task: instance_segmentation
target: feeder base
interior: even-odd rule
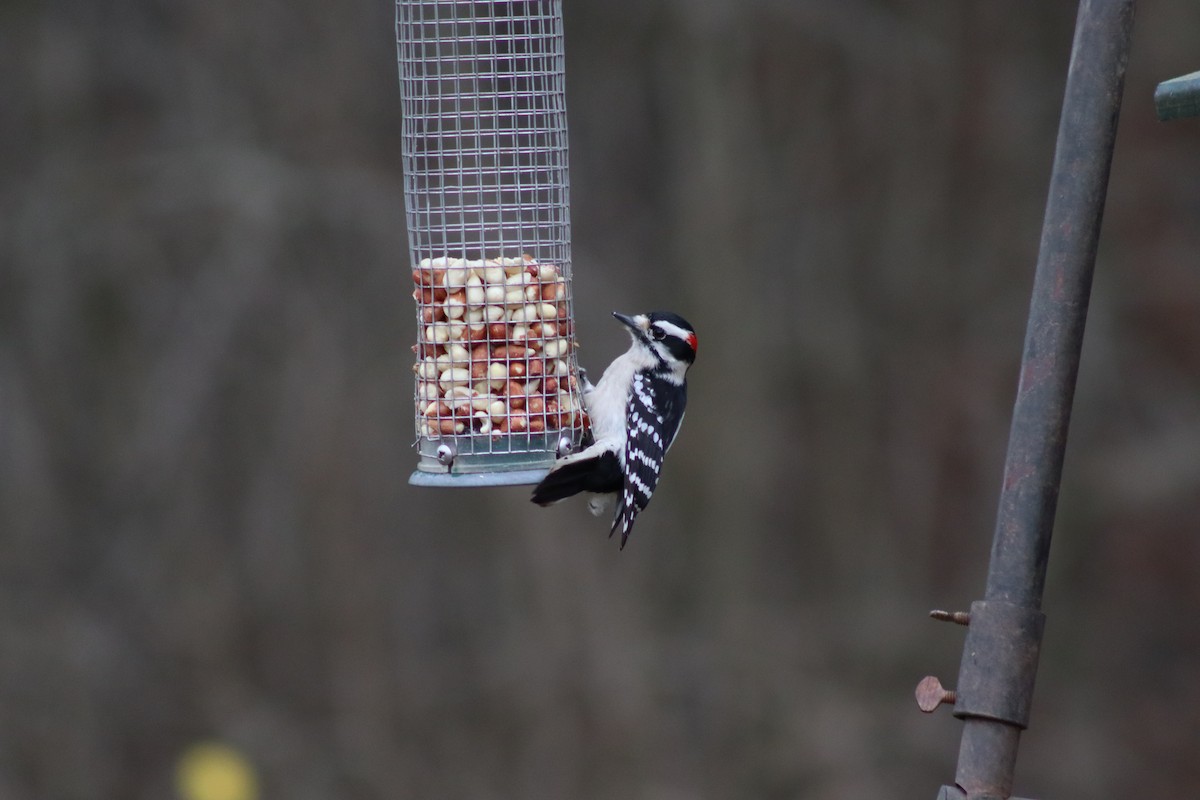
[[[572,429],[545,433],[490,437],[469,436],[434,439],[422,437],[417,444],[420,457],[417,470],[410,478],[409,485],[433,487],[480,487],[536,484],[546,475],[558,454],[570,450],[569,446],[578,442],[581,432]]]
[[[531,485],[538,483],[548,473],[548,468],[486,473],[455,473],[445,472],[437,473],[420,470],[414,471],[409,480],[409,484],[415,486],[445,488],[473,488],[495,486]]]

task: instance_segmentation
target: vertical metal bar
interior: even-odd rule
[[[1041,601],[1096,254],[1132,29],[1134,0],[1084,0],[1080,4],[1045,215],[984,601],[974,604],[959,679],[955,715],[965,719],[955,781],[968,798],[1009,798],[1021,730],[1026,726],[1042,631]]]
[[[1015,405],[986,595],[988,600],[1003,600],[1036,608],[1040,607],[1056,503],[1117,123],[1133,18],[1133,0],[1085,0],[1080,5],[1033,290],[1020,381]]]

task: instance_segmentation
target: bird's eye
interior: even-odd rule
[[[666,333],[660,328],[652,326],[650,329],[650,334],[653,339],[659,341],[664,340]]]

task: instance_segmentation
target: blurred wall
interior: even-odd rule
[[[1064,1],[568,0],[566,9],[577,310],[583,363],[596,371],[626,344],[607,312],[672,307],[697,325],[702,340],[687,421],[655,500],[623,553],[578,503],[537,510],[520,489],[448,493],[410,488],[412,307],[408,296],[392,4],[214,0],[21,1],[0,8],[0,533],[0,798],[172,798],[179,759],[197,741],[224,741],[254,765],[264,798],[930,798],[953,777],[959,723],[917,713],[910,691],[926,672],[954,680],[962,633],[924,619],[929,607],[963,608],[981,593],[1075,9]],[[1199,68],[1200,6],[1181,0],[1145,0],[1139,9],[1046,600],[1049,619],[1033,719],[1019,762],[1017,793],[1039,797],[1189,796],[1200,784],[1195,745],[1200,718],[1200,256],[1200,122],[1156,123],[1151,100],[1156,82]]]

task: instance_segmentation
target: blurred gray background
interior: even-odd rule
[[[391,1],[16,0],[0,7],[0,750],[0,797],[10,800],[174,797],[178,758],[199,740],[230,744],[256,768],[263,798],[647,798],[930,798],[953,776],[960,724],[947,713],[920,715],[911,690],[926,672],[954,684],[962,630],[926,620],[930,607],[962,608],[981,596],[1076,3],[956,0],[567,0],[566,11],[577,311],[582,363],[597,371],[627,344],[608,312],[672,307],[701,332],[689,414],[660,489],[623,553],[579,503],[537,510],[523,488],[452,492],[412,489],[411,307],[401,189],[399,104]],[[1154,120],[1155,83],[1200,68],[1200,5],[1186,0],[1143,0],[1139,8],[1045,605],[1049,620],[1033,715],[1018,767],[1017,793],[1042,798],[1191,796],[1200,784],[1200,127]]]

